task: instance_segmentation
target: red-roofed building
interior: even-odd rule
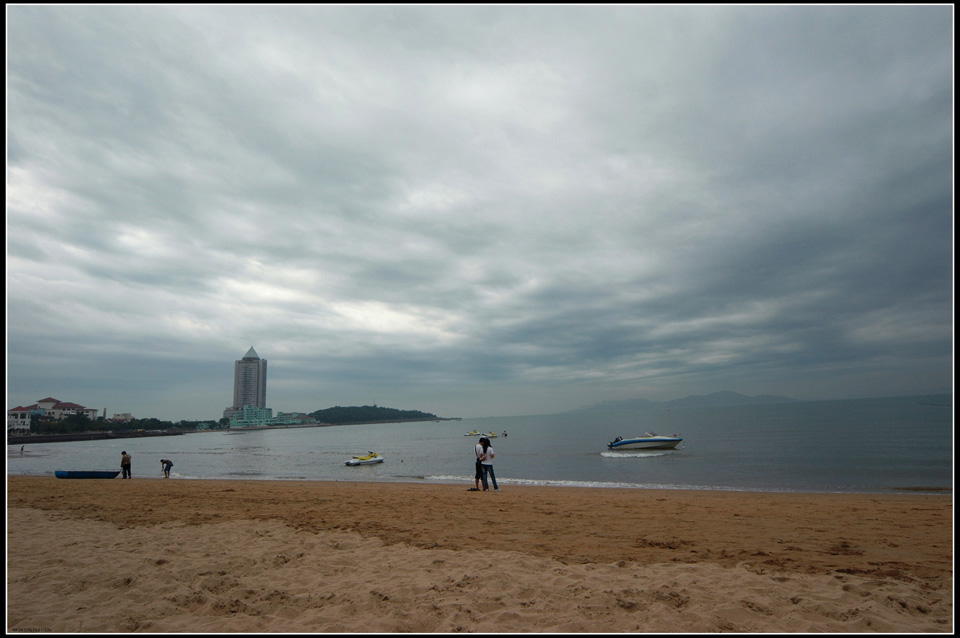
[[[94,420],[98,417],[98,410],[94,408],[87,408],[79,404],[61,401],[51,397],[47,397],[30,406],[19,406],[8,411],[8,433],[12,430],[30,430],[31,416],[35,414],[39,416],[60,420],[74,414],[86,414],[89,419]]]

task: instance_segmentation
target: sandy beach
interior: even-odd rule
[[[12,476],[7,478],[7,631],[17,632],[953,632],[952,496],[761,493],[510,487],[499,493],[467,492],[468,485],[147,479],[81,480]]]

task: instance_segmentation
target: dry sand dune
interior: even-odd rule
[[[503,493],[469,493],[464,486],[385,483],[136,480],[76,481],[8,476],[8,631],[101,632],[832,632],[952,632],[952,498],[948,496],[827,495],[509,487]]]

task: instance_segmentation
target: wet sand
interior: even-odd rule
[[[953,632],[952,496],[763,493],[505,486],[503,493],[467,492],[468,485],[384,483],[188,480],[59,480],[54,478],[12,476],[7,478],[7,631],[120,632]]]

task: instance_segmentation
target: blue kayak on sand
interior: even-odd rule
[[[120,470],[88,470],[84,471],[76,470],[55,470],[56,478],[65,479],[110,479],[115,478],[120,474]]]

